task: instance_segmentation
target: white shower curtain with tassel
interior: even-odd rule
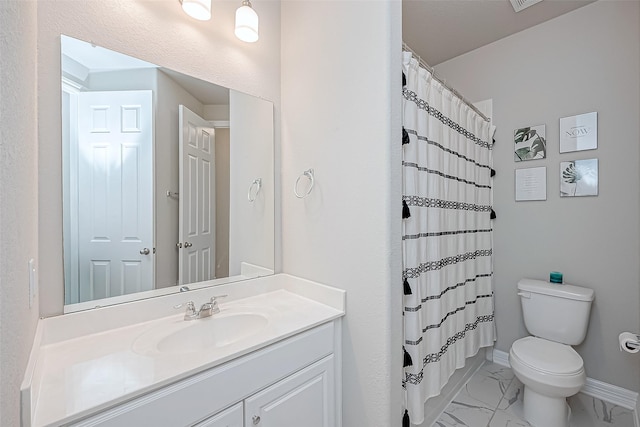
[[[409,53],[403,53],[403,71],[407,81],[403,89],[403,224],[404,338],[405,363],[403,385],[406,391],[406,408],[412,424],[420,424],[424,418],[424,404],[427,399],[438,394],[456,369],[465,366],[465,359],[475,355],[481,347],[492,345],[495,338],[492,281],[492,126],[448,89],[440,83]]]

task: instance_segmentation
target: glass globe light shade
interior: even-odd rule
[[[211,0],[181,0],[183,10],[190,16],[195,19],[203,21],[210,20],[211,18]]]
[[[257,41],[259,37],[258,32],[258,26],[259,20],[257,14],[248,1],[243,1],[243,5],[236,10],[235,34],[240,40],[251,43]]]

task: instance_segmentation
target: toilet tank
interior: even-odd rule
[[[591,306],[594,296],[594,291],[588,288],[566,284],[553,284],[545,281],[529,279],[523,279],[518,282],[518,288],[522,306],[525,325],[530,334],[534,336],[569,345],[578,345],[584,340],[588,325]]]

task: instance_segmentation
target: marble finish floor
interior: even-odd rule
[[[529,423],[523,420],[523,385],[514,375],[510,368],[488,362],[478,370],[445,410],[438,420],[434,423],[432,427],[531,427]],[[635,427],[633,411],[580,393],[568,399],[572,412],[570,427]]]

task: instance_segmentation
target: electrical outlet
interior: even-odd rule
[[[28,264],[29,272],[29,308],[32,308],[33,302],[38,290],[37,277],[37,273],[34,259],[30,259]]]

